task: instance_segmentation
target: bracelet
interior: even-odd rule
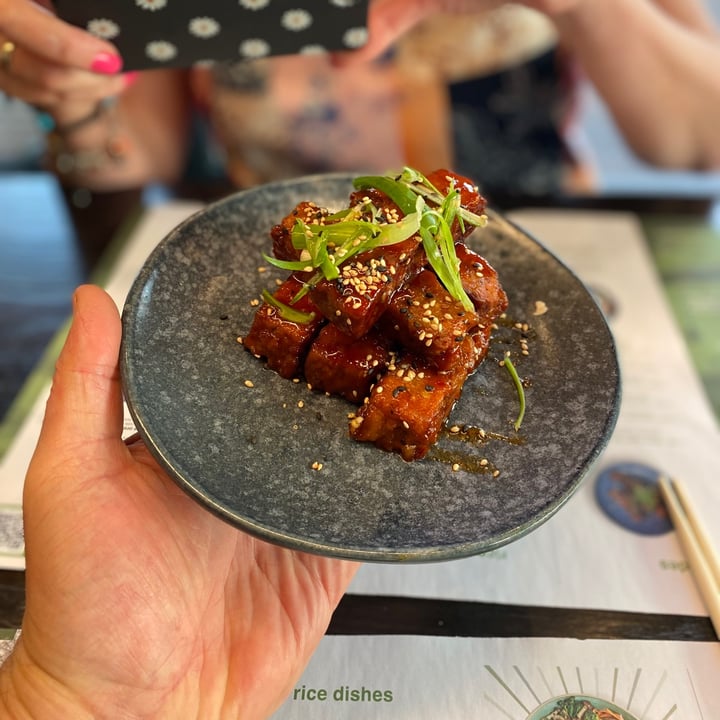
[[[88,114],[72,122],[62,125],[58,124],[55,120],[49,113],[42,111],[37,111],[37,119],[41,129],[48,133],[53,132],[62,135],[68,135],[96,121],[112,109],[117,100],[114,96],[100,100]]]
[[[48,135],[48,147],[55,171],[61,175],[96,171],[110,164],[117,164],[124,160],[129,148],[129,143],[118,131],[115,113],[116,98],[109,98],[100,102],[90,114],[69,124],[55,127]],[[73,150],[67,147],[67,135],[95,121],[105,115],[108,116],[110,122],[107,139],[98,147],[80,150]]]
[[[110,97],[99,101],[90,113],[70,123],[62,125],[55,124],[54,132],[63,135],[68,135],[94,122],[102,117],[116,102],[116,98]]]

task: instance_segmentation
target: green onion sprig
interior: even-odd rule
[[[427,257],[436,274],[451,296],[460,302],[467,311],[473,310],[473,304],[463,287],[459,273],[460,266],[451,229],[456,219],[464,229],[465,223],[483,227],[487,221],[486,216],[476,214],[462,207],[459,190],[452,185],[445,196],[419,171],[406,167],[398,176],[360,176],[352,182],[357,189],[377,188],[389,196],[405,214],[415,208],[421,215],[419,231]]]
[[[362,176],[354,179],[353,184],[356,189],[376,189],[387,195],[401,210],[405,217],[395,223],[377,223],[379,211],[372,203],[367,202],[325,217],[322,223],[307,223],[298,218],[292,230],[291,239],[294,248],[300,252],[300,259],[292,261],[282,260],[263,254],[267,263],[284,270],[313,273],[290,303],[295,303],[323,279],[332,280],[339,277],[341,265],[357,254],[379,247],[399,243],[419,233],[428,260],[447,291],[469,311],[473,309],[473,303],[464,290],[460,276],[460,263],[455,250],[452,227],[456,221],[464,229],[466,223],[476,226],[485,226],[487,219],[485,215],[478,215],[462,207],[459,189],[452,185],[446,194],[441,193],[423,174],[406,166],[399,175]],[[361,219],[369,213],[372,220]]]
[[[522,382],[509,356],[505,356],[502,363],[508,371],[515,385],[519,402],[519,409],[517,417],[514,423],[514,427],[517,432],[520,428],[524,418],[526,407],[526,401],[524,389]]]
[[[403,241],[417,233],[420,227],[420,213],[414,210],[396,223],[377,224],[369,221],[356,219],[342,220],[328,224],[308,224],[298,218],[292,232],[292,242],[294,247],[302,252],[299,261],[283,261],[264,254],[264,259],[269,263],[282,269],[309,272],[318,269],[327,280],[338,278],[340,265],[359,253],[382,246],[389,246]]]
[[[265,302],[278,310],[282,318],[290,322],[294,322],[298,324],[307,324],[313,321],[315,317],[315,312],[307,313],[299,310],[278,300],[266,288],[262,292],[262,296]]]

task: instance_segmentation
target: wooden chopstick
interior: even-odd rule
[[[678,480],[659,477],[659,487],[681,544],[686,554],[688,562],[716,633],[720,639],[720,558],[713,548],[708,534],[694,510],[684,487]]]

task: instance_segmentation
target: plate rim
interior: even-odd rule
[[[224,506],[201,492],[183,475],[169,458],[166,449],[149,428],[135,398],[128,344],[131,319],[129,309],[142,293],[153,271],[153,261],[170,244],[200,217],[241,201],[245,197],[274,188],[287,188],[315,182],[346,183],[350,190],[357,173],[333,172],[315,174],[285,179],[235,191],[206,205],[192,213],[163,236],[148,255],[133,281],[122,308],[122,336],[120,350],[120,373],[124,400],[138,433],[153,457],[178,486],[205,509],[238,529],[263,540],[295,550],[334,558],[367,562],[416,564],[461,559],[493,551],[527,535],[548,521],[570,500],[605,449],[617,424],[622,396],[622,377],[616,341],[605,316],[585,284],[569,266],[533,234],[501,212],[488,205],[486,212],[530,241],[568,274],[591,297],[606,331],[614,364],[615,387],[613,399],[602,428],[586,456],[581,469],[561,494],[542,510],[525,521],[487,539],[430,547],[399,549],[377,547],[373,548],[332,544],[284,530],[280,531],[266,526]]]

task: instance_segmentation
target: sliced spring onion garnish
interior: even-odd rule
[[[526,406],[526,402],[523,384],[509,356],[506,356],[503,360],[503,364],[508,371],[513,381],[517,391],[519,403],[519,411],[516,419],[514,423],[514,427],[517,432],[520,428],[524,418]]]
[[[292,242],[294,247],[301,251],[301,259],[296,261],[282,261],[267,255],[262,255],[268,263],[285,270],[307,272],[316,271],[293,298],[291,304],[295,303],[305,295],[323,278],[330,280],[339,277],[341,265],[358,253],[378,247],[391,245],[404,241],[417,233],[420,227],[421,209],[424,204],[422,199],[416,197],[416,210],[395,223],[380,224],[358,219],[341,220],[330,224],[308,224],[298,219],[292,231]]]
[[[374,188],[386,194],[400,209],[406,215],[413,212],[415,208],[418,193],[409,183],[403,182],[388,175],[381,176],[361,176],[354,179],[353,186],[357,189],[365,189]]]
[[[424,221],[421,226],[420,233],[427,258],[441,282],[453,298],[461,302],[466,311],[470,311],[474,309],[473,303],[463,288],[459,273],[459,261],[455,252],[454,242],[450,228],[443,216],[436,212],[431,211],[424,214]]]
[[[460,194],[453,184],[445,196],[419,171],[405,167],[398,176],[364,176],[356,178],[353,183],[357,189],[376,188],[388,195],[404,213],[409,213],[413,207],[421,214],[420,233],[424,248],[430,263],[444,286],[453,298],[461,302],[466,311],[473,310],[473,304],[464,289],[459,274],[460,264],[456,254],[451,229],[456,219],[463,229],[466,222],[475,226],[484,226],[487,220],[486,216],[473,213],[462,207]]]
[[[358,253],[378,247],[391,245],[404,241],[418,232],[420,225],[420,212],[414,211],[395,223],[379,224],[361,220],[342,220],[328,225],[308,224],[298,219],[292,231],[292,241],[295,248],[301,250],[302,258],[297,261],[283,261],[265,255],[264,259],[269,263],[279,268],[294,271],[304,271],[319,270],[327,280],[338,278],[340,265]]]
[[[308,223],[298,218],[291,234],[292,246],[302,254],[298,261],[285,261],[264,255],[267,262],[281,269],[304,272],[316,271],[291,301],[293,305],[322,279],[332,280],[339,277],[341,265],[357,254],[375,248],[401,242],[419,233],[428,259],[445,289],[468,310],[474,309],[472,302],[463,288],[459,272],[460,266],[451,229],[456,220],[463,227],[465,222],[477,226],[484,225],[487,217],[470,212],[461,206],[460,192],[453,185],[444,196],[422,173],[406,166],[399,175],[363,176],[355,178],[353,184],[356,189],[376,188],[385,194],[403,211],[404,217],[396,223],[379,223],[375,221],[380,211],[369,201],[324,217],[322,224]],[[372,220],[362,219],[370,213]]]
[[[308,267],[308,262],[300,261],[289,261],[281,260],[263,253],[262,257],[264,260],[278,268],[291,271],[302,271]]]
[[[414,191],[429,200],[434,204],[439,206],[443,202],[445,197],[421,172],[405,166],[400,176],[399,181],[411,185]],[[458,201],[458,219],[475,226],[484,227],[487,223],[487,215],[479,215],[461,206]],[[453,188],[457,193],[457,189]]]
[[[294,322],[300,324],[306,324],[312,321],[315,317],[315,313],[306,313],[298,310],[278,300],[266,289],[261,293],[264,301],[278,310],[282,318],[290,322]]]

